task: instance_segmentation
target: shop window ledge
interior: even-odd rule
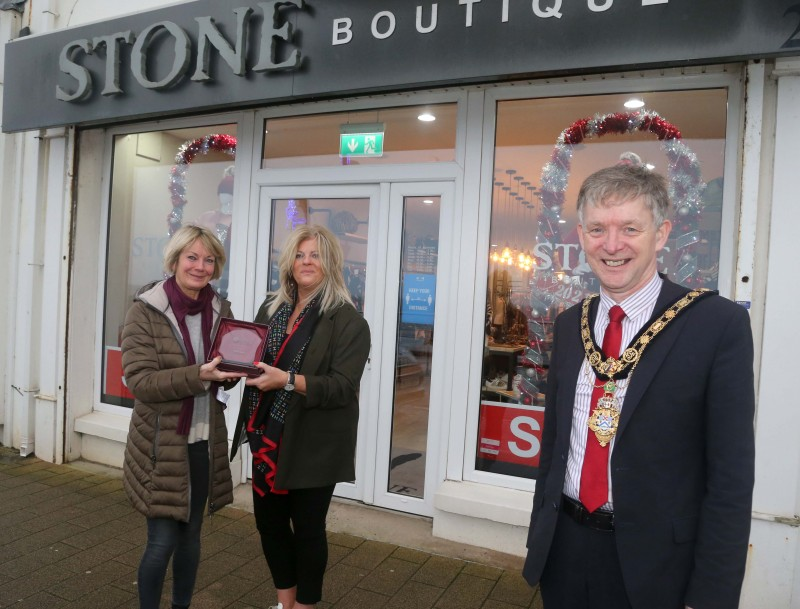
[[[471,482],[455,481],[448,480],[443,483],[437,491],[434,500],[434,504],[437,509],[447,512],[475,518],[480,518],[505,524],[528,527],[533,499],[533,493],[514,489],[510,489]]]
[[[75,419],[75,431],[83,434],[100,437],[109,440],[125,443],[127,439],[128,430],[130,423],[130,417],[95,411]]]

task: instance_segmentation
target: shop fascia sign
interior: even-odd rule
[[[232,9],[236,19],[236,35],[233,45],[221,33],[212,16],[195,17],[198,26],[196,34],[197,46],[193,49],[191,34],[172,21],[160,21],[152,24],[136,34],[131,29],[89,39],[84,38],[71,41],[62,48],[59,57],[59,71],[75,82],[73,87],[56,86],[56,99],[67,102],[82,102],[94,93],[94,84],[91,71],[80,63],[80,54],[93,55],[103,48],[105,55],[105,79],[101,95],[112,96],[124,93],[120,86],[121,45],[130,45],[130,69],[137,83],[146,90],[168,90],[186,78],[189,74],[193,50],[195,58],[195,68],[190,80],[203,83],[212,79],[210,73],[211,49],[215,49],[235,76],[245,76],[248,72],[259,73],[297,70],[302,62],[301,51],[295,47],[284,61],[276,62],[274,58],[276,41],[292,44],[295,36],[294,27],[283,19],[283,9],[287,6],[303,9],[306,4],[304,0],[270,0],[257,3],[263,15],[257,62],[249,70],[246,64],[249,25],[255,10],[247,6]],[[147,74],[148,58],[152,44],[158,38],[167,36],[172,42],[174,58],[167,74],[156,81]],[[376,40],[387,40],[395,33],[398,19],[395,11],[377,10],[372,18],[368,35]],[[438,28],[439,3],[435,2],[428,6],[418,5],[414,8],[416,33],[429,34]],[[349,44],[357,34],[351,17],[343,16],[334,19],[331,25],[331,47]],[[531,0],[531,15],[538,20],[563,19],[563,0]],[[472,28],[475,14],[474,6],[483,0],[456,0],[463,9],[464,28]],[[601,13],[612,9],[615,0],[583,0],[589,13]],[[501,0],[494,18],[505,24],[510,18],[510,0]],[[638,0],[641,7],[669,4],[670,0]]]
[[[56,86],[56,98],[62,101],[73,102],[83,101],[93,94],[93,80],[90,71],[75,59],[81,51],[90,56],[102,47],[105,51],[105,81],[101,95],[116,95],[124,93],[120,86],[121,44],[131,45],[131,72],[138,84],[147,89],[164,90],[171,88],[187,76],[191,61],[192,43],[189,33],[172,21],[159,21],[136,34],[129,30],[89,39],[85,38],[72,41],[62,48],[59,59],[59,70],[75,80],[75,88],[69,91],[60,85]],[[251,6],[233,9],[236,19],[236,38],[233,47],[223,36],[211,16],[196,17],[198,25],[195,70],[191,77],[192,81],[201,82],[210,80],[211,47],[215,48],[236,76],[244,76],[246,72],[248,26],[254,10]],[[286,60],[275,63],[274,56],[275,38],[291,43],[293,38],[293,25],[282,21],[280,8],[285,5],[304,6],[304,0],[269,0],[258,4],[263,13],[258,60],[250,71],[257,73],[296,70],[303,60],[299,50],[293,49]],[[148,54],[153,43],[158,37],[167,35],[174,42],[174,59],[168,73],[159,80],[153,80],[147,75]]]
[[[11,132],[67,125],[96,125],[283,102],[505,80],[539,74],[600,72],[611,67],[675,66],[799,54],[800,38],[794,33],[800,19],[796,0],[501,0],[194,0],[91,24],[20,38],[6,44],[3,96],[3,131]]]
[[[388,38],[395,32],[397,25],[397,15],[391,11],[377,11],[371,22],[370,35],[379,40]],[[564,17],[563,8],[565,0],[529,0],[531,4],[531,14],[537,19],[560,19]],[[438,26],[438,3],[433,3],[427,8],[420,5],[416,6],[416,32],[422,34],[432,33]],[[353,40],[353,21],[348,16],[333,20],[333,45],[347,44]],[[473,5],[481,3],[483,0],[457,0],[459,5],[463,7],[464,27],[468,28],[473,26],[474,14]],[[580,0],[586,2],[588,12],[599,13],[607,11],[613,7],[615,0]],[[493,17],[503,23],[510,22],[510,0],[502,0],[499,4],[499,9]],[[670,0],[639,0],[642,7],[668,4]]]

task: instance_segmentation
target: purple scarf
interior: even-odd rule
[[[165,281],[164,287],[170,305],[177,320],[187,354],[187,365],[195,365],[197,361],[192,345],[191,339],[185,319],[187,315],[201,314],[202,337],[204,348],[209,348],[211,344],[211,334],[213,323],[213,309],[212,304],[215,293],[209,284],[201,289],[196,300],[185,294],[179,287],[174,276]],[[177,434],[182,435],[188,435],[194,409],[194,395],[184,398],[177,426]]]

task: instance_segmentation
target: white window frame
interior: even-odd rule
[[[139,123],[108,129],[105,134],[103,156],[103,175],[106,181],[103,186],[100,211],[101,215],[100,225],[102,229],[99,235],[97,281],[98,288],[95,313],[95,374],[93,391],[94,411],[127,417],[131,416],[132,408],[105,403],[101,400],[103,377],[104,337],[107,255],[108,237],[108,225],[111,209],[111,179],[113,168],[113,153],[114,139],[121,135],[131,135],[145,132],[193,128],[235,123],[237,127],[237,148],[234,163],[239,184],[247,184],[250,180],[249,170],[251,166],[250,155],[253,149],[252,140],[255,134],[252,125],[254,112],[234,112],[224,114],[195,116],[189,118]],[[229,286],[229,298],[234,306],[233,315],[239,318],[242,314],[241,305],[243,298],[239,293],[243,287],[232,270]],[[240,233],[244,230],[244,222],[239,222],[239,229],[234,223],[231,234],[231,259],[243,261],[247,243],[238,243]],[[239,187],[233,206],[233,217],[246,218],[248,201],[243,188]],[[165,208],[165,216],[170,210]]]
[[[479,152],[468,146],[468,153],[479,156],[481,176],[476,224],[479,228],[476,245],[477,257],[470,276],[474,281],[471,330],[457,335],[456,353],[471,353],[466,396],[465,428],[453,430],[449,443],[448,478],[525,491],[535,490],[535,480],[475,470],[480,401],[485,313],[485,290],[488,279],[488,265],[486,261],[490,246],[490,238],[497,102],[509,100],[680,90],[727,88],[729,92],[726,134],[720,252],[719,291],[724,296],[733,298],[737,251],[736,245],[739,213],[740,159],[744,86],[744,65],[697,68],[686,74],[680,70],[570,78],[558,81],[546,80],[510,85],[504,84],[488,89],[484,95],[482,120],[468,126],[468,133],[476,139],[475,131],[480,123],[482,130]],[[462,242],[476,237],[466,222]],[[464,444],[458,448],[457,436],[464,438]],[[467,164],[478,163],[477,158],[467,158]],[[454,394],[454,411],[458,400]]]
[[[469,105],[467,88],[442,92],[421,92],[266,108],[255,114],[255,131],[261,133],[265,119],[329,113],[452,103],[457,105],[455,160],[414,164],[385,164],[339,167],[335,166],[262,169],[261,141],[255,141],[253,154],[248,241],[258,239],[258,202],[263,188],[302,187],[381,184],[382,199],[388,202],[391,184],[401,184],[404,190],[413,189],[413,183],[449,182],[453,184],[452,195],[453,199],[451,227],[441,231],[440,256],[461,250],[461,233],[463,206],[455,204],[465,196],[463,185],[467,152],[467,119]],[[425,500],[426,507],[423,511],[431,515],[435,484],[430,484],[430,476],[443,482],[447,475],[447,448],[450,436],[446,420],[461,416],[457,407],[454,412],[445,404],[438,421],[429,426],[429,445],[438,444],[437,467],[426,471],[426,482],[430,491]],[[448,362],[454,361],[453,341],[446,338],[456,336],[458,329],[456,315],[437,315],[437,340],[442,340],[436,356]],[[450,267],[437,283],[437,299],[455,304],[460,287],[457,280],[463,261],[454,255]],[[453,365],[441,365],[436,394],[443,396],[461,379],[454,379]],[[374,501],[374,465],[365,469],[361,458],[358,475],[364,476],[364,497],[370,502]],[[248,286],[245,301],[250,308],[259,301],[255,284]],[[372,366],[376,371],[380,367],[381,355],[372,350]],[[375,424],[374,414],[368,411],[359,424]],[[377,396],[380,387],[372,382],[369,393]],[[359,447],[365,443],[360,431]],[[438,436],[438,442],[430,443],[433,435]],[[360,458],[370,447],[363,446]],[[472,243],[466,243],[466,249],[472,249]],[[463,447],[463,437],[457,441]]]

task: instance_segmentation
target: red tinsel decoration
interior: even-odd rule
[[[542,185],[539,194],[543,206],[549,212],[540,216],[539,220],[541,233],[550,241],[561,232],[556,222],[562,212],[573,152],[572,147],[592,137],[599,137],[609,134],[621,134],[637,132],[649,132],[662,142],[662,147],[669,161],[668,174],[670,182],[670,193],[683,218],[679,228],[688,236],[688,242],[681,249],[687,253],[692,253],[695,235],[688,235],[692,231],[698,230],[702,191],[704,186],[697,157],[681,141],[682,135],[678,128],[654,112],[646,110],[630,112],[618,112],[579,119],[562,131],[548,163],[542,170]],[[694,255],[683,267],[685,272],[692,273],[691,265],[697,263]],[[704,279],[696,277],[685,283],[699,285],[703,283]]]
[[[175,159],[175,164],[170,170],[170,180],[169,184],[170,198],[173,209],[168,215],[167,219],[170,237],[182,224],[183,208],[187,204],[186,196],[186,171],[198,154],[206,154],[210,151],[218,151],[235,157],[237,141],[236,137],[228,134],[211,134],[191,141],[187,141],[180,147]]]

